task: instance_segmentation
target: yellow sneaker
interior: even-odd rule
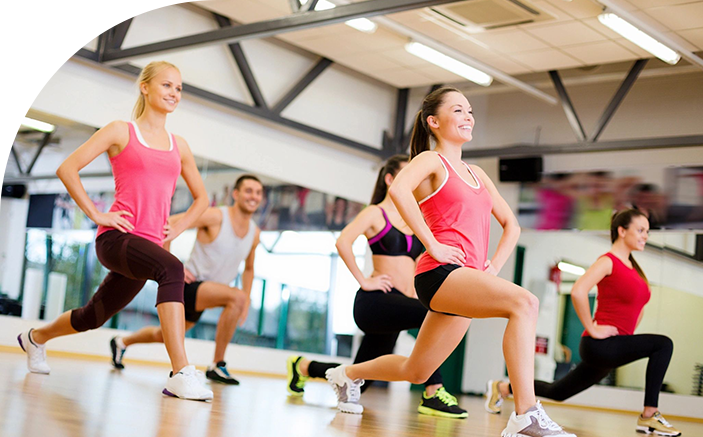
[[[640,415],[638,418],[636,431],[640,433],[651,434],[653,433],[660,436],[680,436],[681,432],[675,428],[657,411],[651,418],[644,418]]]
[[[302,397],[304,394],[304,387],[306,382],[309,378],[301,374],[299,364],[303,357],[301,356],[289,356],[286,364],[287,370],[287,389],[291,396]]]
[[[485,395],[486,397],[486,401],[484,405],[487,412],[493,414],[497,414],[501,413],[503,400],[499,388],[500,380],[489,380],[487,383],[487,387]]]

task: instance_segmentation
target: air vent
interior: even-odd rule
[[[553,20],[553,16],[524,1],[514,0],[469,0],[436,7],[429,8],[435,17],[444,22],[472,33],[488,30],[524,24]]]

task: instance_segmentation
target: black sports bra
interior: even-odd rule
[[[424,251],[424,247],[418,238],[414,235],[409,235],[405,234],[393,226],[390,222],[383,208],[378,207],[381,209],[386,224],[382,231],[368,241],[372,252],[375,255],[398,256],[409,256],[414,260]]]

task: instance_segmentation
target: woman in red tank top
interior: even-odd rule
[[[513,413],[502,435],[573,437],[550,419],[536,400],[534,392],[534,357],[538,299],[527,290],[496,276],[515,247],[520,231],[516,218],[487,175],[479,167],[465,165],[461,160],[462,146],[471,140],[474,123],[472,108],[467,99],[456,89],[444,87],[429,94],[416,118],[411,141],[412,161],[397,176],[390,188],[390,194],[402,217],[428,250],[420,259],[416,269],[415,287],[419,299],[430,310],[424,321],[411,356],[386,355],[364,363],[338,367],[327,372],[328,379],[338,393],[339,410],[354,411],[348,404],[358,403],[360,386],[364,379],[393,381],[404,380],[416,383],[423,382],[450,354],[464,337],[472,318],[504,317],[508,319],[503,348],[509,373],[515,382],[515,405],[517,414]],[[488,259],[488,237],[491,213],[503,227],[503,235],[492,258]],[[430,151],[430,139],[436,143],[435,151]]]
[[[198,381],[194,366],[188,365],[184,344],[185,325],[183,299],[184,269],[179,260],[162,247],[163,243],[174,239],[203,213],[208,203],[207,193],[188,145],[183,138],[168,133],[165,128],[166,116],[175,110],[181,98],[182,82],[179,70],[167,61],[149,63],[142,71],[138,80],[140,95],[134,109],[133,122],[113,121],[98,131],[63,162],[56,172],[69,193],[86,215],[99,226],[95,247],[98,258],[110,271],[96,293],[84,307],[68,311],[46,326],[19,334],[18,341],[28,355],[28,367],[31,372],[48,374],[50,370],[46,360],[45,343],[54,338],[98,328],[130,302],[148,279],[158,281],[157,310],[173,371],[163,392],[176,397],[203,400],[212,399],[212,392]],[[99,212],[90,199],[79,177],[79,171],[104,152],[109,155],[115,180],[115,202],[108,213]],[[179,223],[171,228],[167,223],[171,200],[179,174],[183,177],[193,196],[193,203]]]
[[[573,286],[571,295],[575,310],[585,328],[579,350],[582,360],[577,366],[561,379],[552,383],[535,380],[535,391],[538,396],[560,401],[565,400],[587,389],[603,379],[614,369],[643,358],[648,358],[645,388],[644,409],[638,420],[636,430],[648,434],[653,433],[664,436],[677,436],[681,434],[658,411],[658,397],[673,351],[673,342],[667,336],[652,334],[633,334],[643,315],[643,308],[651,296],[646,276],[633,257],[631,252],[644,250],[645,244],[648,238],[649,224],[647,217],[639,210],[627,209],[614,214],[611,224],[611,250],[598,259]],[[486,408],[490,413],[499,413],[503,398],[509,395],[511,387],[509,382],[489,381]],[[596,284],[598,288],[596,312],[592,319],[588,296],[589,292]]]

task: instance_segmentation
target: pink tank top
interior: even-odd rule
[[[437,190],[419,202],[420,209],[429,228],[438,242],[461,249],[466,254],[466,261],[464,266],[479,270],[484,270],[484,264],[487,259],[492,203],[492,199],[485,187],[469,166],[464,163],[479,186],[472,186],[458,175],[449,161],[437,152],[445,171],[445,179]],[[416,269],[416,274],[429,271],[443,264],[437,261],[426,252],[419,259]]]
[[[181,160],[175,137],[169,133],[170,149],[166,151],[150,148],[143,139],[135,123],[129,122],[129,142],[120,154],[110,159],[115,183],[115,200],[109,211],[113,212],[122,210],[130,212],[134,217],[123,216],[136,227],[131,234],[142,237],[159,245],[163,244],[163,228],[166,223],[170,213],[171,201],[181,169]],[[115,228],[99,226],[97,236]]]

